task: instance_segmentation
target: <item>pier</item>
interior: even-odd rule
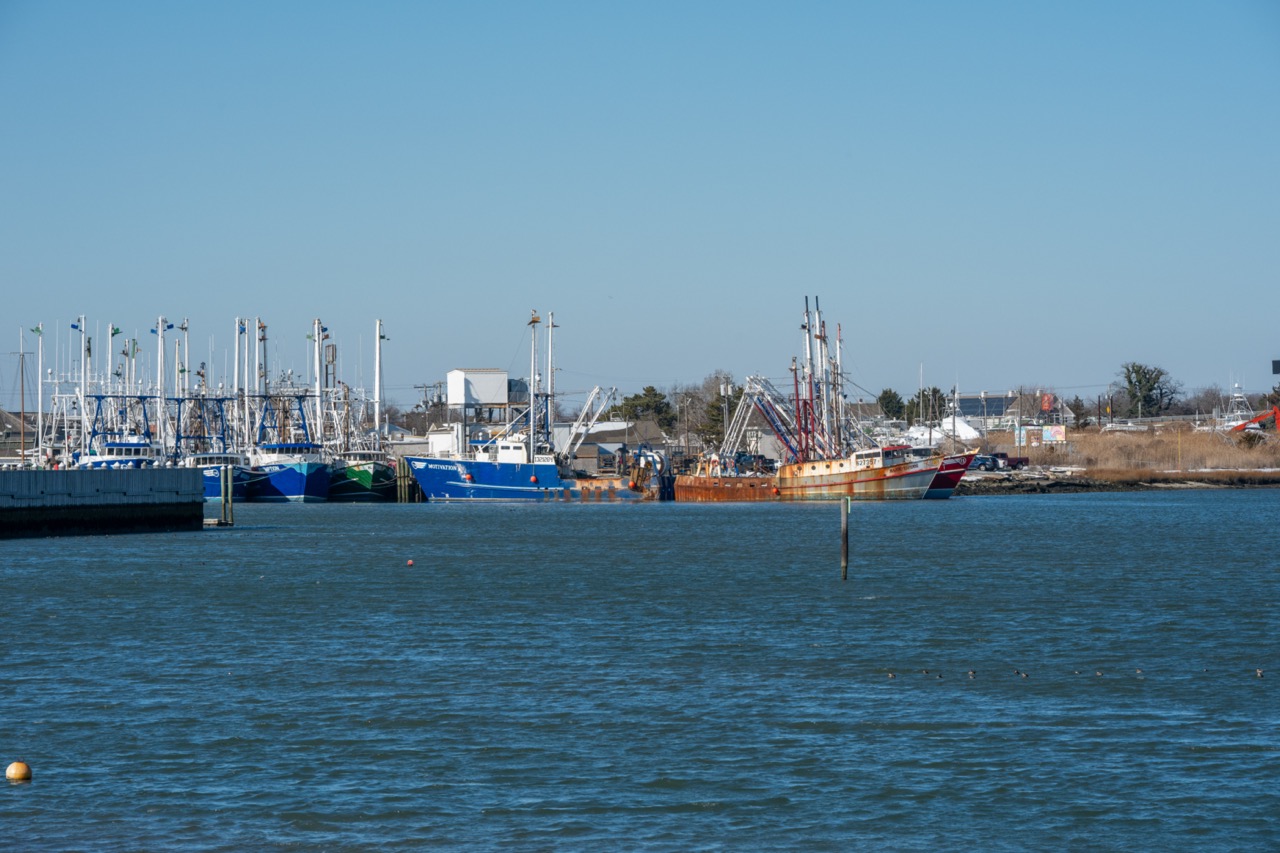
[[[155,468],[134,470],[36,470],[0,471],[0,538],[193,530],[202,529],[204,512],[203,477],[199,468]]]

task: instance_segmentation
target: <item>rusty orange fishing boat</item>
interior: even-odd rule
[[[944,458],[939,452],[921,456],[910,446],[879,446],[854,425],[845,410],[839,325],[832,349],[816,299],[812,314],[806,297],[804,319],[804,361],[791,363],[793,393],[785,396],[765,377],[749,376],[720,450],[703,460],[693,473],[677,476],[674,488],[675,500],[696,502],[777,501],[921,499],[936,482],[944,489],[950,474],[939,480]],[[782,446],[786,458],[773,475],[737,472],[732,463],[753,412],[761,414]]]

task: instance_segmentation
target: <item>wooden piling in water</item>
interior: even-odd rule
[[[423,498],[422,492],[406,462],[402,458],[397,461],[395,469],[396,475],[396,501],[400,503],[421,502]]]
[[[848,555],[849,551],[848,544],[848,522],[851,498],[846,497],[841,502],[841,559],[842,581],[847,581],[848,571]]]
[[[221,519],[223,525],[230,526],[234,524],[233,494],[234,478],[234,468],[228,464],[222,467],[221,478],[221,490],[222,494]]]

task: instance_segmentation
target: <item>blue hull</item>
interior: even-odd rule
[[[322,502],[328,500],[329,466],[325,463],[299,462],[266,464],[254,469],[252,486],[248,499],[257,502]]]
[[[553,463],[498,463],[482,460],[468,460],[422,457],[404,457],[428,501],[543,501],[600,502],[658,500],[670,499],[654,487],[633,487],[630,482],[616,477],[591,477],[580,479],[562,477]]]
[[[406,457],[406,461],[428,500],[493,500],[497,501],[579,499],[580,493],[576,480],[561,478],[553,463],[495,463],[486,461]]]
[[[202,467],[204,488],[204,496],[206,501],[220,502],[222,498],[222,485],[223,466],[217,465]],[[232,466],[231,497],[233,502],[242,502],[248,500],[250,496],[251,473],[249,469],[241,466]]]

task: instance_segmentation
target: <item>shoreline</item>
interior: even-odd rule
[[[1217,470],[1202,472],[1099,472],[1095,475],[1028,472],[986,474],[968,473],[957,486],[953,496],[1019,494],[1060,494],[1096,492],[1148,491],[1178,489],[1272,488],[1280,487],[1280,471]]]

